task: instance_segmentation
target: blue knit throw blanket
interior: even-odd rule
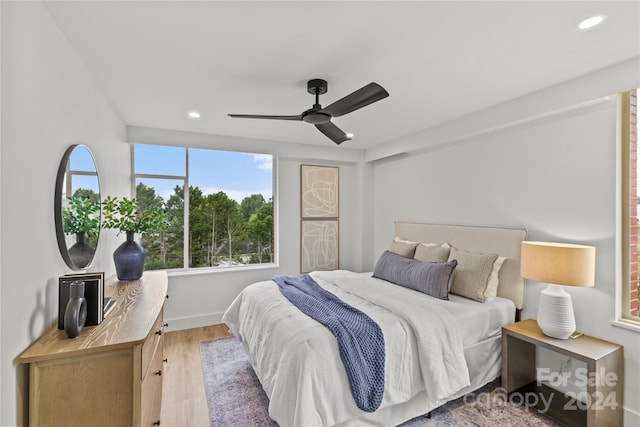
[[[340,355],[346,370],[351,392],[358,407],[365,412],[373,412],[380,406],[384,391],[384,374],[385,356],[384,337],[379,325],[364,313],[341,300],[330,292],[320,287],[308,274],[296,276],[287,276],[281,275],[273,277],[283,295],[301,311],[328,328],[337,339]]]

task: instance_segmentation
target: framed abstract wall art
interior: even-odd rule
[[[331,220],[301,220],[301,273],[307,273],[313,271],[318,271],[335,270],[339,268],[339,222],[336,218]]]
[[[310,165],[301,165],[301,218],[339,218],[339,168],[337,167]]]

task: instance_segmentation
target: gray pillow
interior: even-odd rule
[[[380,257],[377,262],[374,270],[373,277],[383,279],[398,285],[418,291],[440,299],[448,300],[448,295],[450,283],[450,277],[457,264],[456,260],[444,263],[425,262],[403,257],[389,251],[385,251]]]
[[[494,262],[498,259],[498,254],[487,254],[464,251],[452,247],[449,256],[449,261],[454,260],[458,260],[458,265],[454,274],[450,292],[455,294],[481,302],[486,302],[485,292],[489,283],[489,278],[493,268]]]

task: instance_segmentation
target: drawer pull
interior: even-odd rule
[[[158,420],[154,422],[153,425],[156,426],[160,426],[160,420]]]
[[[163,323],[162,327],[163,326],[164,327],[168,327],[169,325],[167,322]]]
[[[160,376],[162,375],[162,370],[157,370],[159,371],[155,372],[155,375]]]
[[[164,358],[163,361],[165,363],[169,362],[168,361],[168,358]]]
[[[167,299],[169,299],[169,295],[167,293],[166,298]]]
[[[157,335],[162,335],[162,331],[161,329],[157,331],[154,333]]]

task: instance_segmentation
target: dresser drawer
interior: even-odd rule
[[[142,374],[140,380],[144,380],[159,343],[162,337],[163,329],[162,323],[163,319],[163,311],[161,310],[152,327],[142,347],[141,368],[141,372]]]
[[[141,421],[140,425],[143,427],[151,427],[158,424],[160,416],[162,394],[163,362],[163,337],[160,335],[157,341],[157,347],[149,364],[149,368],[144,377],[141,387]]]
[[[136,398],[131,373],[132,348],[123,348],[86,355],[41,361],[30,364],[30,401],[29,426],[54,426],[77,427],[92,426],[117,427],[131,424],[133,409],[132,401]]]

